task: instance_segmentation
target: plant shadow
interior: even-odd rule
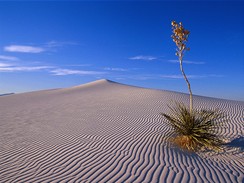
[[[240,136],[240,137],[234,139],[230,142],[223,144],[229,148],[237,148],[241,151],[244,151],[244,136]]]

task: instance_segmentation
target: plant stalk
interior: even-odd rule
[[[183,76],[184,76],[184,78],[187,84],[190,95],[190,113],[192,113],[193,107],[193,98],[190,84],[189,80],[188,80],[184,71],[182,62],[183,58],[182,53],[179,53],[180,68],[181,71]]]

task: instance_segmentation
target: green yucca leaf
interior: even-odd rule
[[[171,111],[170,115],[162,113],[162,115],[166,118],[168,123],[172,126],[173,131],[178,137],[182,137],[182,139],[176,137],[177,143],[184,149],[196,151],[200,149],[219,149],[219,147],[222,142],[216,134],[217,134],[220,128],[224,123],[224,117],[223,113],[218,110],[202,110],[200,111],[194,110],[190,112],[188,108],[182,104],[177,103],[176,107],[168,107]]]

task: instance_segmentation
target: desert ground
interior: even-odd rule
[[[0,96],[0,182],[78,182],[111,183],[116,182],[120,183],[125,182],[148,183],[179,182],[244,183],[244,101],[235,101],[199,96],[194,96],[194,107],[198,109],[219,109],[226,113],[227,124],[220,133],[226,142],[224,150],[218,153],[210,151],[198,153],[190,153],[184,152],[169,143],[170,133],[172,129],[160,113],[166,113],[170,111],[167,105],[171,105],[175,100],[187,104],[189,100],[189,95],[176,92],[135,87],[106,80],[98,80],[93,82],[69,88],[38,91],[4,96]]]

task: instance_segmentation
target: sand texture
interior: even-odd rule
[[[189,95],[175,92],[147,89],[125,85],[105,80],[99,80],[94,82],[70,88],[23,93],[0,97],[0,182],[78,182],[111,183],[116,182],[120,183],[124,182],[128,183],[132,182],[143,183],[156,182],[160,183],[167,182],[205,182],[215,183],[234,182],[244,183],[244,102],[218,99],[198,96],[194,96],[194,108],[201,108],[212,109],[219,108],[225,112],[228,123],[221,133],[229,143],[223,152],[218,153],[208,152],[198,154],[191,154],[183,152],[172,146],[168,142],[171,128],[160,114],[169,112],[167,105],[175,101],[188,103]]]

